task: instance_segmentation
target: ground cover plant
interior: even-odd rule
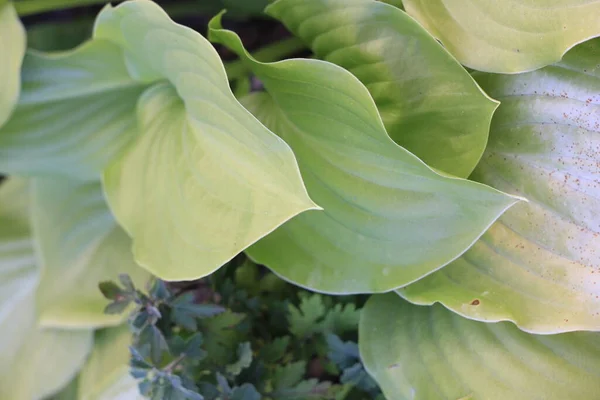
[[[0,399],[494,399],[597,399],[600,395],[600,33],[600,0],[469,1],[277,0],[273,2],[225,0],[170,1],[0,0],[0,173],[6,177],[0,186]]]

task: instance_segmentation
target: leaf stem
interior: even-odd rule
[[[179,364],[186,356],[186,354],[184,353],[182,353],[172,361],[166,366],[161,370],[168,373],[171,373]]]
[[[262,62],[271,62],[278,61],[283,58],[306,48],[303,42],[298,38],[294,37],[290,37],[266,46],[251,54],[253,57]],[[237,60],[225,64],[225,68],[230,81],[238,79],[249,73],[248,69],[242,60]]]

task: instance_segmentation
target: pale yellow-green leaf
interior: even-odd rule
[[[376,104],[388,133],[393,140],[420,158],[431,167],[459,177],[467,177],[477,165],[486,146],[491,118],[498,104],[484,93],[465,69],[445,50],[443,46],[412,18],[399,9],[371,0],[278,0],[269,6],[266,12],[282,21],[286,27],[305,42],[318,58],[340,65],[356,76],[368,89]]]
[[[128,348],[131,344],[132,336],[127,326],[102,329],[96,333],[94,347],[87,362],[81,372],[78,384],[78,400],[143,400],[138,389],[137,382],[129,373],[129,360],[130,354]]]
[[[173,22],[160,7],[149,1],[137,0],[124,3],[116,7],[106,6],[97,19],[94,35],[96,39],[108,40],[124,49],[129,74],[141,82],[159,82],[145,92],[139,101],[138,110],[139,137],[124,156],[111,164],[104,176],[104,185],[110,206],[118,221],[133,239],[133,249],[136,260],[151,272],[166,280],[188,280],[208,275],[237,254],[291,218],[304,211],[319,209],[307,195],[294,155],[288,145],[258,122],[235,98],[230,89],[223,65],[216,51],[199,33]]]
[[[26,55],[23,65],[21,94],[17,107],[8,122],[0,128],[0,173],[33,176],[47,176],[60,175],[78,179],[97,180],[107,163],[120,153],[136,133],[135,108],[137,99],[143,90],[143,85],[130,77],[125,66],[123,52],[115,45],[103,40],[95,40],[71,51],[47,54],[31,51]]]
[[[480,71],[504,73],[515,73],[529,71],[557,62],[573,46],[586,40],[600,35],[600,0],[509,0],[403,0],[405,10],[441,41],[450,52],[464,65]]]
[[[131,250],[131,240],[116,223],[105,202],[100,182],[82,183],[75,180],[57,179],[34,179],[32,197],[32,221],[34,229],[34,235],[38,244],[42,271],[40,285],[36,292],[40,324],[46,327],[94,328],[119,324],[127,317],[127,313],[106,315],[103,311],[108,302],[97,289],[99,282],[117,279],[118,275],[124,273],[130,275],[137,286],[142,287],[151,276],[134,262]]]
[[[41,400],[59,391],[71,381],[83,365],[93,343],[93,332],[89,330],[45,329],[37,327],[27,327],[22,326],[23,342],[10,366],[7,373],[0,375],[0,398],[14,400]]]
[[[23,340],[23,332],[22,327],[33,325],[35,321],[34,299],[33,294],[38,282],[38,271],[34,251],[34,246],[30,235],[29,220],[29,183],[24,180],[12,179],[0,185],[0,377],[8,373],[13,359]]]
[[[553,335],[536,335],[525,333],[509,322],[483,323],[463,318],[439,305],[428,307],[412,305],[393,293],[373,296],[362,311],[359,332],[359,344],[361,356],[366,368],[379,384],[387,399],[400,400],[544,400],[598,399],[600,388],[600,333],[578,332]]]
[[[13,5],[10,3],[0,2],[0,127],[4,124],[9,117],[17,102],[19,95],[21,80],[21,66],[26,48],[26,39],[25,30],[17,15]]]
[[[454,311],[470,318],[485,321],[511,320],[527,332],[550,333],[580,330],[600,330],[600,39],[594,39],[572,49],[560,63],[531,73],[516,75],[477,74],[477,79],[485,89],[502,103],[493,120],[488,149],[472,178],[509,193],[521,195],[530,201],[513,207],[462,257],[445,268],[401,290],[400,294],[412,302],[420,304],[442,303]]]
[[[92,344],[92,330],[43,329],[37,325],[37,312],[35,302],[35,293],[39,279],[33,243],[30,237],[28,212],[29,204],[29,182],[21,180],[12,179],[0,186],[0,399],[21,400],[39,400],[58,391],[72,379],[82,365]]]
[[[326,210],[319,213],[306,213],[293,219],[248,249],[249,256],[292,282],[315,290],[334,293],[383,292],[408,284],[440,268],[460,255],[486,230],[493,221],[517,200],[492,188],[466,180],[439,175],[415,156],[392,141],[387,134],[372,98],[366,88],[349,72],[331,63],[318,60],[295,59],[274,63],[258,63],[246,53],[238,37],[233,32],[221,29],[217,18],[211,22],[210,38],[235,50],[265,85],[266,93],[256,93],[243,101],[265,124],[287,141],[294,151],[310,196]]]

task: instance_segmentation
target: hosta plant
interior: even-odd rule
[[[213,20],[196,30],[171,19],[194,12],[195,3],[130,0],[100,8],[86,41],[68,51],[44,52],[25,47],[36,43],[30,15],[78,5],[107,3],[101,0],[0,0],[0,173],[8,177],[0,187],[0,399],[57,399],[178,398],[218,398],[276,398],[278,379],[244,376],[271,335],[250,328],[236,350],[228,350],[224,371],[205,362],[200,309],[215,311],[199,299],[172,292],[183,282],[207,277],[222,289],[223,267],[244,256],[298,287],[331,295],[373,294],[361,314],[359,347],[364,367],[388,399],[595,399],[600,387],[600,217],[600,37],[600,2],[587,0],[473,1],[275,0],[263,10],[292,36],[251,51],[227,22],[261,10],[266,1],[205,1],[199,12]],[[339,367],[368,379],[352,345],[330,338],[330,346],[351,350],[351,361],[333,352],[328,359]],[[343,390],[325,393],[318,382],[280,398],[344,397]],[[133,309],[133,376],[128,376],[126,344],[132,337],[121,324]],[[303,363],[286,389],[309,382],[310,370]],[[320,317],[299,322],[306,331],[325,336],[335,330],[316,330]],[[102,292],[114,301],[108,307],[96,285],[121,275],[124,287],[104,282]],[[148,295],[136,290],[153,275],[159,279]],[[193,314],[192,321],[176,312],[178,304]],[[341,371],[328,387],[343,388]],[[267,301],[266,312],[276,314],[278,308]],[[376,389],[364,391],[363,396],[377,396]]]

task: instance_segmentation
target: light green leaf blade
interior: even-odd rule
[[[140,0],[125,3],[115,8],[107,6],[99,16],[95,29],[95,37],[110,40],[125,49],[127,63],[131,75],[144,82],[161,81],[144,93],[138,105],[138,123],[141,134],[128,153],[109,167],[104,177],[104,185],[110,206],[118,221],[132,237],[136,261],[160,278],[168,280],[188,280],[208,275],[250,245],[302,211],[318,209],[306,192],[293,154],[288,145],[258,122],[232,95],[221,60],[212,46],[200,34],[175,23],[154,3]]]
[[[78,400],[140,400],[144,398],[139,393],[136,380],[129,373],[129,352],[128,347],[131,343],[131,334],[126,326],[108,328],[96,332],[94,347],[88,360],[82,370],[79,378],[78,395]]]
[[[38,280],[38,274],[32,241],[29,235],[28,207],[29,203],[29,182],[22,180],[12,179],[0,186],[0,398],[15,400],[37,400],[52,394],[60,389],[72,379],[82,364],[92,343],[92,332],[87,330],[70,331],[57,329],[47,330],[40,329],[36,322],[35,296]]]
[[[594,37],[600,36],[600,0],[541,0],[519,1],[475,0],[404,0],[404,9],[441,41],[448,50],[464,65],[480,71],[503,73],[516,73],[530,71],[559,61],[568,50],[577,44]]]
[[[599,176],[600,118],[600,39],[595,39],[573,48],[560,63],[531,73],[514,76],[479,74],[478,79],[482,86],[503,102],[493,120],[489,147],[472,178],[507,192],[521,195],[529,200],[512,208],[461,258],[442,270],[400,291],[407,300],[420,304],[430,304],[437,301],[467,317],[485,321],[512,320],[523,330],[541,333],[552,333],[579,330],[600,330],[600,192]]]
[[[116,280],[119,274],[126,273],[130,275],[137,286],[142,287],[151,276],[134,262],[131,250],[131,240],[127,235],[116,223],[105,202],[100,182],[83,183],[71,180],[58,179],[36,179],[33,184],[32,219],[42,267],[41,281],[37,293],[40,324],[47,327],[94,328],[119,324],[127,317],[127,312],[120,315],[109,315],[104,313],[104,309],[108,302],[99,291],[97,283],[108,280]]]
[[[47,54],[31,51],[26,55],[23,65],[21,94],[17,107],[8,122],[0,128],[0,173],[30,176],[48,176],[59,175],[80,179],[96,180],[108,162],[121,153],[136,133],[135,108],[137,99],[143,90],[143,85],[132,80],[127,71],[122,50],[108,41],[94,40],[70,52]]]
[[[0,377],[0,398],[15,400],[40,400],[59,391],[71,381],[82,366],[93,343],[93,332],[89,330],[44,329],[37,327],[23,327],[23,343],[10,366],[9,370]]]
[[[18,179],[11,179],[0,184],[0,377],[9,372],[4,368],[10,368],[11,363],[23,340],[21,327],[32,325],[35,319],[34,304],[32,294],[38,283],[38,271],[34,253],[33,242],[30,235],[29,220],[29,181]]]
[[[464,68],[419,24],[398,8],[370,0],[279,0],[267,8],[267,13],[279,19],[296,35],[301,37],[319,58],[344,67],[356,76],[368,89],[376,103],[388,133],[394,141],[413,153],[430,166],[459,177],[467,177],[477,165],[486,146],[491,117],[498,104],[483,92]]]
[[[253,259],[269,267],[289,281],[319,291],[334,293],[382,292],[405,285],[430,273],[462,254],[501,213],[518,200],[486,186],[456,178],[450,178],[436,174],[415,156],[392,141],[386,132],[373,101],[365,87],[350,73],[334,64],[317,60],[290,60],[270,64],[253,61],[245,52],[238,37],[231,31],[219,30],[219,18],[212,20],[210,35],[212,39],[225,44],[243,57],[265,86],[268,93],[257,93],[246,99],[243,104],[289,143],[298,158],[304,181],[312,198],[326,210],[320,213],[306,213],[290,221],[246,251]]]
[[[374,295],[363,309],[359,331],[361,356],[367,370],[377,381],[388,399],[401,400],[462,399],[477,400],[539,400],[595,399],[600,391],[600,333],[581,332],[552,335],[532,335],[521,331],[510,322],[488,324],[465,319],[439,305],[427,307],[411,305],[394,294]]]
[[[0,127],[6,122],[13,110],[17,102],[19,96],[21,80],[21,67],[26,48],[26,34],[24,29],[12,4],[8,3],[0,2],[0,54],[2,54],[0,61]]]

